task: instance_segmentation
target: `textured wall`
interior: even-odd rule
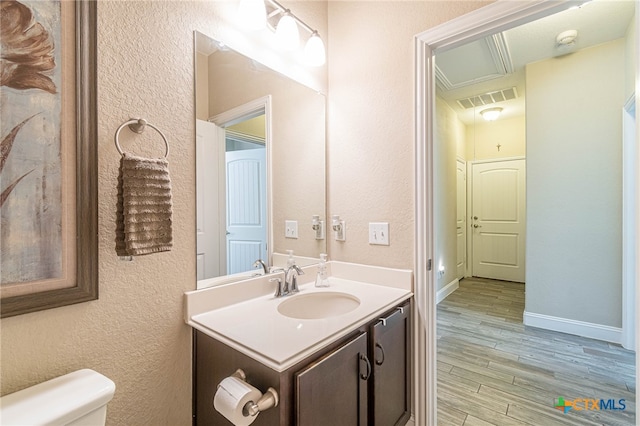
[[[260,35],[245,35],[237,32],[229,22],[237,2],[100,1],[98,5],[98,66],[99,176],[100,300],[1,320],[1,393],[6,394],[80,368],[92,368],[113,379],[116,384],[116,394],[108,409],[107,422],[111,425],[191,425],[191,332],[183,321],[182,292],[195,288],[195,202],[193,29],[227,41],[231,45],[252,44]],[[115,254],[115,214],[117,171],[119,158],[113,142],[113,135],[117,127],[132,116],[143,116],[164,130],[171,144],[170,164],[174,201],[174,249],[170,252],[136,258],[133,262],[119,261]],[[163,149],[160,137],[149,130],[144,135],[132,137],[124,130],[121,141],[124,149],[143,155],[157,156]],[[303,10],[314,11],[309,22],[326,35],[326,3],[305,2]],[[326,81],[326,71],[320,68],[307,77],[323,89]]]
[[[393,1],[331,1],[329,5],[329,51],[328,156],[328,214],[339,214],[347,223],[347,242],[337,242],[331,237],[328,242],[331,259],[392,267],[414,268],[414,160],[413,155],[414,135],[414,35],[487,4],[479,1],[429,1],[415,2]],[[388,221],[390,225],[390,246],[372,246],[368,244],[368,223],[374,221]]]
[[[242,33],[229,23],[238,2],[101,1],[98,5],[99,170],[100,300],[1,320],[2,395],[82,367],[94,368],[113,379],[117,386],[116,395],[109,408],[108,423],[112,425],[191,425],[190,330],[182,321],[182,292],[195,288],[195,199],[194,182],[193,29],[227,42],[233,48],[253,57],[261,57],[274,67],[325,92],[328,84],[326,68],[310,71],[289,64],[265,45],[263,35]],[[413,268],[413,35],[488,3],[479,1],[369,2],[282,2],[323,35],[327,46],[330,69],[329,140],[329,213],[339,213],[348,221],[347,243],[329,243],[332,259],[408,268]],[[174,188],[175,246],[173,252],[141,257],[130,263],[118,261],[115,255],[114,228],[118,156],[112,140],[116,127],[132,116],[144,116],[163,128],[171,142],[170,165]],[[152,132],[130,139],[123,131],[122,146],[141,154],[155,155],[162,146]],[[367,245],[368,221],[388,220],[391,224],[391,247]]]

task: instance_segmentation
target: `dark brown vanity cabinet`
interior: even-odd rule
[[[411,343],[410,320],[410,302],[406,301],[401,306],[389,311],[378,319],[355,330],[349,335],[331,344],[322,350],[282,372],[278,372],[197,330],[194,335],[194,425],[230,426],[230,422],[214,410],[213,399],[218,383],[239,368],[245,370],[247,381],[262,391],[271,386],[278,391],[280,398],[279,406],[261,413],[251,426],[404,426],[410,417],[410,353]]]
[[[406,303],[384,316],[370,327],[370,357],[373,370],[370,380],[370,414],[369,424],[375,426],[404,426],[410,418],[411,408],[411,353],[410,304]]]
[[[297,425],[312,426],[342,425],[367,426],[368,388],[368,380],[371,375],[371,365],[367,356],[367,333],[363,332],[357,337],[310,365],[295,375],[297,418]]]
[[[360,335],[316,361],[295,375],[296,383],[296,417],[298,426],[325,426],[330,425],[361,426],[404,426],[410,418],[411,402],[411,356],[410,303],[406,302],[365,327]]]

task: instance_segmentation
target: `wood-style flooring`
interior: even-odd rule
[[[524,284],[474,278],[468,278],[460,281],[460,288],[439,304],[437,310],[437,357],[438,425],[530,425],[541,426],[564,425],[635,425],[635,353],[624,349],[618,345],[586,338],[524,326],[522,320],[524,305]],[[566,414],[553,407],[558,396],[571,401],[578,398],[609,399],[625,400],[626,410],[569,410]]]

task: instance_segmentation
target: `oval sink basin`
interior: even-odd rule
[[[356,297],[345,293],[337,292],[321,292],[317,293],[302,294],[286,300],[279,304],[277,309],[279,313],[290,318],[301,319],[324,319],[345,314],[357,308],[360,304],[360,300]]]

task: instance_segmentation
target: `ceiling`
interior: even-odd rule
[[[567,10],[464,45],[444,52],[436,52],[436,60],[437,94],[451,106],[465,124],[473,124],[475,117],[474,110],[478,111],[494,106],[504,107],[503,117],[511,117],[524,115],[525,103],[525,65],[534,62],[570,53],[599,44],[624,37],[634,15],[635,0],[593,0],[580,7]],[[517,98],[510,100],[504,100],[489,106],[482,105],[465,109],[457,103],[458,99],[473,98],[479,95],[516,87]],[[574,44],[566,48],[559,48],[556,39],[557,35],[568,30],[577,30],[577,35]],[[489,103],[494,100],[483,96],[484,102]],[[475,105],[484,103],[476,98]],[[507,91],[507,98],[512,94]]]

